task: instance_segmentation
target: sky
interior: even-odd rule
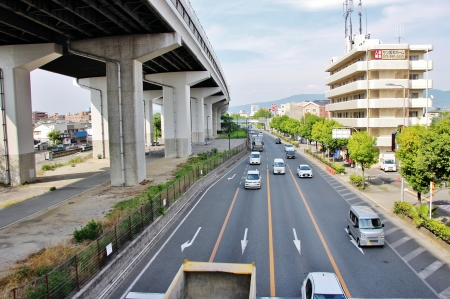
[[[268,102],[298,94],[323,94],[328,88],[324,82],[328,74],[324,71],[331,58],[344,55],[344,21],[341,0],[190,0],[191,5],[204,29],[213,47],[226,78],[231,94],[230,106],[236,106],[258,102]],[[401,42],[411,44],[433,44],[435,49],[429,54],[429,59],[434,61],[434,70],[428,73],[435,89],[450,90],[450,60],[447,53],[450,48],[450,0],[362,0],[362,30],[364,35],[369,30],[373,39],[380,39],[383,44],[399,43],[394,30],[401,25],[403,29]],[[32,72],[32,90],[33,110],[55,111],[61,113],[81,111],[89,106],[89,92],[72,86],[72,79],[38,70]],[[354,0],[354,10],[351,16],[353,27],[353,33],[359,33],[358,0]],[[70,98],[70,105],[62,103],[61,98]]]

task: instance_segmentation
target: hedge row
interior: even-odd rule
[[[434,219],[429,219],[429,209],[428,204],[424,204],[419,207],[415,207],[411,204],[406,202],[400,202],[398,201],[394,203],[394,209],[393,211],[395,214],[402,215],[409,217],[413,219],[418,228],[423,227],[427,229],[431,232],[437,237],[449,244],[450,244],[450,228],[444,224]],[[437,208],[433,207],[433,211]]]
[[[314,153],[309,149],[305,149],[305,152],[309,154],[334,169],[336,173],[345,173],[345,167],[338,164],[332,162],[325,158],[323,158],[318,154]]]

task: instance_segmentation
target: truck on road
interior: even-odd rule
[[[379,161],[380,165],[379,168],[384,171],[386,172],[389,171],[397,171],[396,161],[395,152],[388,152],[384,153],[381,153],[379,157]]]

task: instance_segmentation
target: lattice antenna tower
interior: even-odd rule
[[[395,30],[395,37],[398,38],[399,44],[401,43],[401,38],[405,37],[404,36],[404,29],[402,24],[398,25],[396,25]]]
[[[353,0],[345,0],[343,3],[343,16],[345,20],[345,37],[350,36],[350,40],[351,38],[352,40],[352,31],[351,14],[353,10]],[[350,35],[348,33],[348,29],[349,29],[347,25],[347,20],[350,16]]]
[[[359,34],[362,35],[362,1],[360,0],[358,6],[359,23],[360,27],[359,25]]]

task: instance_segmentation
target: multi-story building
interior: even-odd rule
[[[46,121],[48,119],[48,115],[47,112],[32,111],[32,123],[35,124],[40,121]]]
[[[324,94],[332,101],[326,107],[331,117],[343,125],[358,130],[366,130],[373,136],[377,136],[377,145],[382,153],[391,150],[392,134],[399,125],[425,124],[430,119],[422,116],[426,114],[427,107],[432,107],[432,99],[427,97],[427,90],[432,87],[432,80],[428,79],[428,71],[433,69],[433,62],[428,60],[428,52],[433,50],[433,45],[387,44],[382,44],[378,39],[370,39],[370,35],[354,35],[352,39],[345,37],[345,44],[346,53],[340,57],[333,57],[330,64],[325,70],[331,75],[324,81],[331,89]]]
[[[68,113],[65,117],[66,120],[74,122],[90,123],[91,121],[91,115],[90,111],[82,111],[82,112],[74,114],[72,114]]]
[[[292,118],[298,119],[298,120],[308,113],[322,117],[328,117],[328,113],[326,111],[325,106],[331,102],[328,100],[318,100],[314,101],[290,102],[292,103],[281,104],[280,112],[280,116],[285,115]]]
[[[251,105],[250,112],[250,116],[252,116],[257,112],[259,111],[259,105]]]
[[[48,117],[49,120],[53,120],[58,121],[65,120],[65,115],[59,115],[58,113],[54,113]]]

